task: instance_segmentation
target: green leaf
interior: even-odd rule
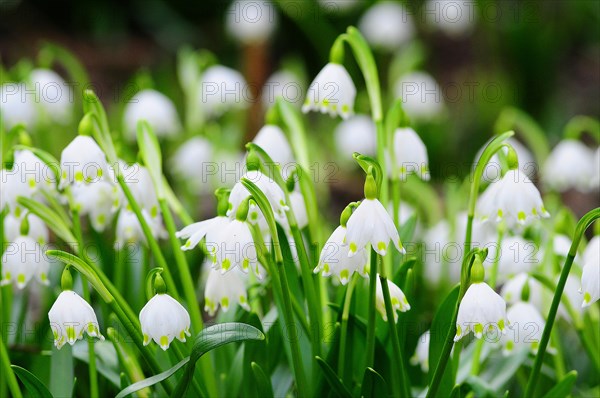
[[[261,367],[256,362],[252,362],[251,365],[252,370],[255,379],[258,392],[258,396],[263,397],[273,397],[274,395],[271,383]]]
[[[31,396],[43,398],[52,398],[53,396],[45,385],[33,374],[27,370],[23,368],[16,365],[11,365],[12,368],[15,374],[20,380],[23,384]]]
[[[317,362],[323,371],[325,378],[329,384],[332,389],[332,392],[336,393],[337,396],[350,398],[352,396],[350,392],[347,388],[342,382],[333,369],[328,365],[326,361],[321,358],[317,356],[316,359]]]
[[[381,375],[373,369],[369,367],[366,367],[362,383],[361,392],[360,396],[366,398],[376,398],[389,396],[387,383]]]
[[[36,201],[30,198],[20,196],[17,200],[20,205],[24,207],[30,212],[34,214],[44,221],[47,226],[51,228],[54,233],[65,242],[70,243],[76,242],[76,239],[71,232],[69,228],[60,217],[47,206]]]
[[[140,154],[147,169],[152,179],[156,194],[159,200],[165,198],[165,192],[162,171],[162,155],[160,145],[156,136],[152,128],[148,122],[144,120],[138,121],[137,130],[137,138]]]
[[[139,382],[135,383],[120,391],[115,398],[123,398],[130,394],[140,390],[151,386],[161,382],[165,380],[175,373],[190,361],[190,357],[187,357],[166,371],[151,377],[145,379]]]
[[[458,284],[448,295],[442,304],[438,309],[434,317],[430,331],[429,363],[433,370],[439,362],[449,328],[453,319],[454,311],[458,299],[459,289]],[[449,395],[454,386],[454,372],[452,366],[446,366],[444,373],[439,386],[438,394],[443,395]],[[433,377],[433,372],[430,372],[430,377]]]
[[[577,378],[577,371],[573,370],[565,375],[553,388],[544,395],[544,398],[565,398],[570,395],[574,384]]]
[[[413,236],[414,232],[416,228],[417,220],[417,214],[413,214],[401,227],[399,233],[401,243],[402,242],[410,242]]]
[[[226,323],[215,325],[204,329],[197,335],[190,355],[190,359],[184,375],[173,392],[172,397],[182,397],[185,393],[194,373],[195,365],[199,358],[206,353],[216,348],[229,343],[248,340],[263,340],[265,337],[263,333],[253,326],[241,323]]]

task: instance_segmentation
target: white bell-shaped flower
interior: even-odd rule
[[[276,215],[285,216],[285,213],[289,208],[285,200],[285,194],[273,179],[259,171],[255,170],[249,170],[242,176],[255,184],[264,193]],[[234,186],[230,194],[229,199],[230,206],[227,214],[230,215],[236,212],[240,204],[250,196],[250,192],[246,189],[242,183],[238,181]],[[250,222],[256,222],[251,215]]]
[[[522,144],[513,137],[506,140],[506,143],[510,144],[515,151],[516,152],[519,164],[518,169],[523,172],[531,179],[533,179],[538,171],[538,166],[531,152]],[[502,175],[502,166],[497,153],[495,153],[485,167],[483,172],[482,179],[487,182],[491,182],[499,180]],[[487,142],[478,152],[475,157],[476,161],[473,166],[474,170],[484,150],[487,145]],[[508,152],[508,148],[504,147],[500,150],[506,155]]]
[[[263,149],[276,164],[283,170],[288,166],[292,165],[294,161],[294,156],[292,150],[284,132],[277,125],[267,124],[261,128],[253,140],[254,143]]]
[[[277,25],[278,19],[276,9],[276,5],[271,2],[266,0],[262,1],[250,2],[237,0],[232,2],[227,12],[225,26],[228,33],[238,41],[245,44],[253,44],[265,42],[271,36]]]
[[[518,170],[509,170],[500,180],[491,184],[479,198],[477,205],[477,212],[482,220],[490,220],[498,222],[504,220],[510,228],[516,224],[524,225],[529,223],[534,219],[538,219],[541,217],[549,217],[549,213],[545,209],[541,196],[538,190],[531,180],[522,172]]]
[[[121,165],[121,171],[123,174],[125,182],[129,187],[134,198],[141,207],[142,209],[146,210],[152,219],[160,219],[159,202],[151,176],[147,168],[136,163],[131,165]],[[121,203],[128,204],[127,197],[122,193]]]
[[[25,125],[26,127],[31,128],[36,124],[38,116],[35,108],[34,97],[33,93],[30,93],[24,83],[5,83],[0,88],[0,123],[2,123],[7,131],[20,123]]]
[[[45,245],[49,240],[49,233],[48,228],[44,222],[37,216],[31,213],[27,213],[26,215],[29,228],[27,235],[29,237],[41,245]],[[14,242],[21,234],[21,227],[23,219],[16,217],[12,214],[8,213],[4,219],[4,234],[6,242]]]
[[[2,205],[2,211],[6,206],[10,213],[14,214],[17,218],[22,215],[23,209],[21,205],[17,201],[19,197],[29,197],[31,194],[31,190],[26,181],[21,174],[21,173],[16,170],[2,170],[2,180],[0,181],[1,185]]]
[[[349,246],[346,242],[346,227],[340,225],[336,228],[327,241],[322,249],[317,267],[314,269],[314,273],[320,273],[325,277],[333,275],[337,277],[342,285],[346,285],[355,271],[364,277],[368,277],[369,267],[369,252],[365,249],[360,250],[354,256],[350,257],[348,255]]]
[[[529,293],[528,301],[535,305],[536,307],[541,308],[543,303],[543,286],[534,278],[523,272],[522,272],[509,279],[506,283],[503,284],[500,294],[508,304],[515,304],[516,302],[523,301],[523,293],[526,282]]]
[[[215,243],[219,231],[230,223],[230,218],[225,216],[218,216],[213,218],[199,222],[194,223],[185,227],[176,233],[176,237],[182,239],[187,239],[186,243],[180,248],[183,250],[190,250],[196,247],[201,240],[206,236],[207,247],[209,243]],[[214,255],[214,252],[209,254]]]
[[[206,69],[202,75],[198,95],[197,102],[200,110],[207,118],[217,117],[229,110],[234,109],[243,109],[247,107],[248,101],[252,99],[250,95],[250,91],[245,79],[238,71],[221,65],[215,65]]]
[[[73,186],[72,193],[75,206],[78,208],[80,215],[88,215],[93,228],[97,231],[102,232],[111,222],[114,215],[119,208],[120,204],[120,195],[117,186],[106,180],[101,180],[94,183],[88,184],[82,184]]]
[[[96,315],[93,309],[85,300],[72,290],[65,290],[60,294],[51,308],[48,314],[50,326],[53,332],[55,345],[59,350],[67,341],[71,346],[78,340],[82,340],[84,332],[89,336],[98,338],[103,341],[104,339],[99,330],[99,326]]]
[[[171,168],[176,176],[186,183],[185,184],[191,188],[191,192],[198,194],[207,194],[211,189],[210,180],[206,174],[209,172],[215,172],[217,164],[213,161],[213,147],[209,140],[202,137],[193,137],[181,145],[170,160]]]
[[[496,260],[498,261],[497,280],[500,284],[513,276],[522,272],[529,272],[539,265],[541,261],[538,254],[539,250],[533,242],[526,240],[519,236],[506,236],[502,241],[499,249],[496,244],[495,250],[490,250],[490,254],[487,257],[484,264],[488,270],[491,268]]]
[[[403,103],[403,108],[411,120],[420,121],[426,121],[430,119],[438,117],[444,110],[444,99],[441,88],[434,78],[426,72],[419,71],[415,71],[404,75],[397,81],[394,87],[394,93],[396,97],[401,99]]]
[[[2,256],[2,276],[1,285],[8,285],[14,280],[18,289],[22,289],[28,284],[31,279],[35,277],[39,282],[45,285],[49,285],[48,276],[49,262],[40,244],[32,238],[27,236],[19,236],[8,244]]]
[[[593,177],[596,172],[593,167],[594,163],[594,152],[580,141],[572,139],[564,139],[554,148],[546,160],[542,170],[542,180],[547,187],[553,190],[562,192],[571,189],[575,189],[582,192],[589,192],[593,187]]]
[[[359,29],[363,34],[368,43],[377,48],[389,51],[394,51],[399,49],[401,45],[411,40],[415,34],[415,29],[411,15],[400,3],[389,1],[384,1],[375,4],[367,10],[358,23]]]
[[[38,102],[44,111],[45,116],[49,117],[53,121],[62,124],[68,123],[72,119],[73,105],[73,93],[71,88],[60,75],[53,71],[48,69],[35,69],[30,73],[29,80],[36,93]]]
[[[174,338],[176,338],[182,342],[186,342],[186,335],[190,337],[190,317],[186,309],[177,301],[169,295],[165,293],[159,293],[152,297],[140,312],[139,316],[143,337],[143,341],[144,345],[148,345],[152,339],[164,350],[168,349]]]
[[[572,243],[572,239],[562,234],[556,234],[552,239],[552,248],[555,255],[565,258],[567,257]]]
[[[398,169],[400,179],[404,181],[409,174],[416,174],[423,180],[428,181],[430,177],[428,162],[428,157],[427,150],[423,142],[416,132],[410,127],[396,129],[394,133],[394,144],[393,148],[395,157],[395,164],[391,166]]]
[[[245,282],[245,275],[235,269],[223,273],[212,268],[209,273],[205,288],[205,304],[204,309],[210,316],[214,315],[219,307],[226,313],[232,303],[237,303],[246,310],[250,312],[250,307],[248,301]]]
[[[17,150],[14,154],[13,172],[19,174],[22,182],[26,184],[33,196],[40,190],[53,193],[55,190],[57,181],[57,177],[52,168],[47,165],[32,152],[29,150]]]
[[[174,104],[168,97],[158,91],[151,89],[147,89],[139,92],[130,99],[125,108],[123,117],[124,129],[127,137],[131,140],[135,140],[137,136],[137,125],[140,120],[145,120],[149,123],[157,137],[171,137],[181,132],[182,128],[178,114]]]
[[[116,230],[115,247],[120,248],[124,247],[128,244],[135,243],[147,244],[146,235],[144,234],[140,223],[135,213],[126,209],[121,209],[117,218]],[[154,218],[144,209],[142,209],[142,214],[149,226],[154,238],[159,239],[165,238],[167,235],[160,218]]]
[[[263,86],[261,93],[262,102],[264,107],[268,108],[273,105],[278,97],[280,97],[286,102],[293,104],[297,106],[301,106],[305,90],[305,85],[297,75],[297,74],[287,70],[282,70],[274,73],[269,77]]]
[[[477,339],[481,339],[484,333],[493,332],[497,332],[506,333],[506,302],[488,285],[482,281],[483,274],[480,279],[476,277],[477,282],[472,283],[469,287],[460,303],[454,340],[457,341],[472,331]]]
[[[584,263],[581,279],[581,288],[580,292],[583,293],[583,297],[582,308],[588,307],[600,299],[600,243],[599,245],[600,239],[597,235],[594,239],[597,243],[590,242],[583,255]]]
[[[345,119],[349,118],[353,113],[354,103],[356,95],[356,88],[352,79],[343,65],[330,62],[323,68],[315,78],[309,87],[302,109],[304,113],[311,111],[319,111],[322,113],[328,113],[333,117],[338,115]]]
[[[376,127],[373,121],[368,115],[355,115],[339,123],[334,131],[335,147],[339,154],[347,161],[354,161],[353,154],[355,152],[370,156],[374,156],[377,150],[376,135]]]
[[[394,313],[394,322],[398,322],[398,315],[397,311],[404,312],[410,310],[410,306],[403,291],[395,284],[391,281],[387,280],[390,297]],[[381,282],[378,274],[375,277],[377,278],[376,289],[376,309],[381,315],[384,321],[388,322]]]
[[[524,302],[517,302],[508,309],[506,315],[509,322],[508,332],[500,337],[504,355],[509,355],[514,352],[523,349],[529,349],[535,355],[537,353],[543,330],[545,326],[545,322],[538,309],[530,303]]]
[[[215,235],[214,242],[207,241],[206,245],[209,252],[214,254],[214,267],[224,273],[235,268],[245,272],[252,270],[256,274],[259,279],[263,278],[262,270],[258,266],[257,251],[248,222],[237,219],[233,219],[227,224],[222,227]]]
[[[352,214],[349,219],[347,225],[346,241],[349,249],[348,256],[353,257],[359,250],[363,250],[370,243],[374,250],[382,256],[386,254],[390,239],[396,247],[401,253],[405,252],[400,241],[399,235],[392,219],[381,203],[375,198],[371,199],[365,198]]]
[[[68,185],[78,183],[89,183],[99,181],[103,176],[108,177],[108,166],[105,154],[92,137],[79,135],[64,148],[61,154],[60,166],[61,168],[61,176],[59,188],[64,188]]]
[[[593,166],[592,165],[594,172],[591,181],[590,185],[592,189],[597,190],[600,188],[600,147],[598,147],[594,155]]]
[[[429,369],[429,353],[430,335],[430,331],[427,331],[419,337],[415,351],[413,355],[410,359],[410,363],[413,365],[420,365],[421,370],[425,373],[428,373]]]
[[[423,6],[423,12],[429,26],[434,29],[439,30],[450,36],[456,37],[461,36],[472,30],[477,16],[476,1],[460,0],[428,0]]]

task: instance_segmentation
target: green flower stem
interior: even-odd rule
[[[179,295],[176,290],[174,281],[169,268],[156,239],[155,239],[147,222],[142,213],[141,208],[135,199],[130,189],[127,185],[121,172],[117,173],[117,180],[122,190],[126,197],[131,208],[135,214],[140,224],[149,246],[159,267],[163,268],[163,276],[167,285],[168,293],[175,299],[179,300]]]
[[[339,39],[346,41],[350,46],[364,78],[370,102],[372,119],[376,126],[377,134],[377,157],[382,169],[383,175],[380,193],[380,200],[385,205],[388,201],[388,184],[387,163],[385,157],[387,138],[384,126],[382,102],[380,82],[376,64],[372,53],[369,46],[364,38],[356,28],[352,26],[348,28],[346,33],[339,36]]]
[[[90,381],[90,398],[99,398],[98,379],[96,368],[96,356],[93,338],[88,336],[87,339],[89,360],[88,373]],[[81,227],[79,210],[75,206],[70,188],[65,189],[67,195],[72,214],[73,224],[73,233],[77,240],[77,248],[76,250],[79,257],[83,257],[84,253],[84,244]],[[88,282],[86,278],[81,274],[83,299],[91,305],[91,300]]]
[[[251,181],[242,177],[241,182],[244,186],[249,191],[259,207],[265,218],[269,228],[273,242],[276,273],[272,275],[272,280],[274,284],[274,288],[278,291],[283,300],[283,313],[285,324],[289,329],[289,341],[292,357],[293,367],[298,395],[302,397],[308,396],[308,388],[304,371],[300,349],[298,332],[295,326],[294,318],[286,272],[283,263],[283,255],[281,250],[275,218],[271,207],[264,193]]]
[[[0,339],[0,362],[2,366],[2,373],[4,373],[5,379],[8,385],[9,389],[11,393],[14,398],[22,398],[22,396],[17,379],[11,367],[11,364],[7,349],[2,339]]]
[[[398,366],[398,376],[392,378],[394,383],[400,382],[401,388],[401,392],[400,396],[406,398],[411,398],[410,387],[404,366],[404,362],[397,331],[394,314],[394,310],[392,305],[387,278],[382,273],[379,278],[380,278],[386,311],[387,318],[390,329],[390,333],[392,338],[392,345],[394,354],[394,358],[392,360],[392,366]]]
[[[578,222],[573,240],[563,268],[560,277],[552,302],[542,336],[539,347],[525,392],[524,397],[534,397],[536,385],[538,379],[542,364],[558,309],[568,276],[572,266],[579,244],[584,233],[591,224],[600,217],[600,208],[596,208],[584,215]]]
[[[524,139],[528,147],[532,150],[538,166],[543,165],[550,151],[549,145],[547,140],[546,135],[536,121],[524,112],[516,108],[510,107],[503,110],[496,122],[494,128],[495,134],[500,134],[501,132],[513,129],[517,129]]]
[[[564,132],[564,137],[568,139],[574,139],[579,140],[584,132],[588,132],[595,140],[597,144],[600,144],[600,124],[598,120],[587,116],[579,115],[574,117],[569,121],[565,127]]]
[[[158,200],[169,237],[179,274],[182,283],[185,299],[187,303],[190,315],[192,326],[197,334],[203,329],[203,322],[195,291],[194,284],[184,252],[180,248],[181,245],[175,234],[176,230],[175,224],[166,199],[162,198]],[[214,374],[209,355],[199,360],[201,372],[197,373],[203,375],[202,381],[208,391],[209,396],[217,396],[217,387],[215,377],[206,377],[206,375]]]
[[[366,351],[365,368],[374,366],[375,343],[376,309],[376,293],[377,271],[377,253],[371,248],[369,277],[368,306],[367,332],[366,335],[367,342],[366,343]]]
[[[356,273],[353,273],[347,288],[344,300],[340,329],[340,340],[338,362],[338,373],[342,380],[347,380],[347,375],[345,374],[346,364],[346,354],[348,353],[352,354],[352,351],[348,350],[347,345],[348,322],[353,293],[357,279]]]

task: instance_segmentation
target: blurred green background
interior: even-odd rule
[[[447,110],[443,118],[434,121],[419,122],[416,127],[428,147],[433,179],[445,178],[443,165],[456,164],[456,174],[465,175],[475,153],[493,133],[493,124],[504,106],[511,105],[522,109],[536,119],[554,144],[558,140],[568,119],[577,114],[600,116],[600,0],[518,1],[476,1],[474,27],[467,34],[452,36],[428,27],[422,16],[425,2],[402,2],[412,16],[417,32],[412,42],[419,48],[417,57],[408,61],[414,68],[429,72],[439,82]],[[266,77],[291,60],[303,68],[307,84],[327,61],[328,51],[336,36],[357,22],[374,1],[353,1],[344,12],[328,12],[316,1],[276,1],[278,25],[269,42],[259,49],[245,49],[227,34],[224,23],[230,1],[96,0],[65,1],[23,0],[1,0],[0,5],[0,50],[3,67],[10,70],[24,57],[35,59],[39,46],[46,41],[55,42],[71,50],[83,63],[103,101],[111,108],[111,95],[123,88],[139,70],[149,71],[157,89],[164,92],[182,108],[182,96],[176,74],[176,53],[184,45],[211,50],[223,64],[242,70],[250,84],[261,85]],[[384,88],[391,91],[390,66],[402,61],[402,56],[379,51],[376,55]],[[338,121],[311,114],[309,120],[317,120],[315,136],[333,129]],[[359,89],[365,86],[352,59],[347,65]],[[356,111],[368,112],[368,103],[359,94]],[[260,127],[255,117],[248,129],[250,137]],[[249,70],[247,56],[257,73]]]

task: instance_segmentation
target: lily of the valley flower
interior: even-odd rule
[[[61,176],[59,188],[64,188],[69,185],[74,184],[97,182],[104,176],[108,176],[108,165],[105,155],[94,139],[88,136],[80,136],[77,137],[62,150],[60,163],[61,171]]]
[[[101,232],[109,225],[113,218],[114,213],[117,211],[120,205],[120,197],[118,187],[107,180],[101,180],[91,184],[81,184],[73,186],[72,191],[74,204],[78,210],[80,215],[89,215],[92,226],[95,230]]]
[[[146,120],[150,125],[155,133],[159,137],[168,137],[173,136],[180,132],[182,128],[175,106],[171,100],[163,94],[155,90],[149,89],[141,91],[134,95],[127,105],[124,112],[124,130],[127,134],[127,137],[132,140],[136,140],[137,125],[140,120]]]
[[[343,121],[335,128],[334,135],[336,148],[341,156],[350,161],[353,161],[352,155],[356,152],[370,156],[376,155],[376,127],[371,117],[364,115],[355,115]]]
[[[537,352],[543,331],[545,326],[545,322],[536,307],[530,303],[524,302],[517,302],[508,309],[506,316],[510,323],[509,327],[510,332],[501,336],[501,343],[503,347],[503,354],[508,355],[517,350],[524,349],[530,349],[535,356]]]
[[[19,236],[12,242],[8,244],[2,256],[2,278],[0,285],[5,285],[9,284],[14,280],[18,289],[23,289],[28,283],[34,277],[41,283],[45,285],[49,284],[48,278],[49,262],[45,255],[39,242],[27,236]]]
[[[581,280],[581,288],[580,292],[583,293],[583,297],[582,308],[588,307],[600,299],[600,237],[596,236],[593,240],[589,242],[583,256],[584,265]]]
[[[283,131],[276,125],[270,124],[266,124],[259,131],[253,141],[257,145],[263,149],[275,163],[283,169],[294,161],[293,153],[289,143]]]
[[[348,220],[347,227],[346,240],[349,249],[348,256],[352,257],[360,250],[364,249],[370,243],[374,250],[382,256],[386,254],[390,239],[396,247],[401,253],[405,252],[400,241],[399,235],[392,219],[383,206],[376,197],[377,187],[373,176],[369,172],[365,185],[365,198],[352,214]]]
[[[390,280],[387,280],[391,302],[394,313],[394,322],[398,322],[398,315],[397,311],[404,312],[408,311],[411,308],[402,290]],[[384,321],[388,321],[382,287],[379,275],[376,275],[377,280],[376,289],[376,308],[381,315]]]
[[[242,74],[235,70],[221,65],[215,65],[206,69],[202,75],[199,87],[197,102],[199,105],[199,110],[207,117],[217,117],[229,110],[234,109],[245,109],[248,103],[248,86]]]
[[[467,290],[460,304],[457,319],[455,341],[459,340],[473,330],[473,332],[476,338],[481,339],[485,333],[496,328],[496,326],[501,333],[506,334],[506,302],[488,285],[484,281],[484,270],[478,255],[472,267],[471,276],[472,283]]]
[[[186,309],[177,301],[167,294],[157,292],[140,311],[139,318],[143,335],[143,341],[144,345],[148,345],[152,339],[164,350],[168,349],[174,338],[176,338],[182,342],[186,342],[186,335],[190,337],[190,317]]]
[[[593,167],[594,163],[594,152],[580,141],[572,139],[565,139],[560,142],[552,151],[546,160],[542,170],[542,179],[546,185],[551,189],[562,192],[572,188],[584,192],[589,192],[593,188],[594,173],[596,172]]]
[[[516,224],[524,225],[529,223],[534,219],[538,219],[541,217],[550,217],[545,208],[538,190],[529,178],[522,172],[518,170],[509,170],[499,181],[492,183],[480,197],[477,206],[477,212],[482,220],[492,220],[497,222],[505,220],[510,227]]]
[[[223,311],[227,312],[232,303],[237,303],[246,310],[250,311],[244,278],[246,276],[235,269],[222,273],[214,269],[210,269],[205,288],[205,304],[204,309],[212,317],[220,306]]]
[[[379,48],[389,51],[395,51],[403,44],[409,41],[415,35],[415,28],[410,13],[399,3],[389,1],[385,1],[376,4],[369,8],[361,18],[358,25],[360,30],[364,35],[366,40],[373,46]]]
[[[430,335],[430,331],[427,331],[421,335],[418,340],[414,355],[410,359],[410,363],[413,365],[420,365],[422,371],[426,374],[429,370],[429,355]]]
[[[49,237],[49,233],[48,228],[44,222],[37,216],[31,213],[27,213],[26,217],[29,228],[26,235],[41,245],[47,244]],[[7,242],[12,242],[21,235],[21,227],[23,220],[9,213],[4,217],[4,228],[5,238]]]
[[[302,109],[304,113],[311,111],[319,111],[322,113],[329,113],[332,117],[339,115],[345,120],[353,114],[354,103],[356,94],[356,88],[349,74],[343,65],[336,63],[330,62],[323,68],[315,78],[309,88]]]
[[[416,174],[423,180],[427,181],[430,177],[429,171],[427,150],[421,139],[411,127],[396,129],[394,133],[394,144],[395,164],[391,166],[395,168],[399,171],[399,176],[401,180],[405,180],[408,174]]]
[[[53,332],[55,345],[59,350],[67,341],[71,346],[78,340],[82,340],[84,332],[90,336],[104,340],[104,337],[100,334],[98,321],[95,313],[93,309],[85,300],[72,290],[64,290],[58,297],[50,310],[48,314],[50,325]]]
[[[48,69],[34,69],[30,74],[29,81],[36,93],[36,98],[39,99],[39,103],[46,117],[55,122],[62,124],[66,124],[71,120],[73,108],[71,99],[72,97],[71,88],[60,75],[53,71]]]
[[[268,1],[262,1],[249,3],[238,0],[232,2],[227,13],[225,24],[228,33],[238,41],[245,44],[253,44],[265,42],[271,36],[277,25],[277,16],[275,4]]]
[[[364,277],[368,277],[368,270],[369,261],[368,250],[364,249],[359,250],[357,254],[351,257],[348,256],[348,245],[345,240],[346,236],[346,227],[340,224],[329,238],[322,249],[317,267],[314,269],[314,273],[320,273],[324,277],[333,275],[337,277],[342,285],[346,285],[354,272],[358,273]]]

